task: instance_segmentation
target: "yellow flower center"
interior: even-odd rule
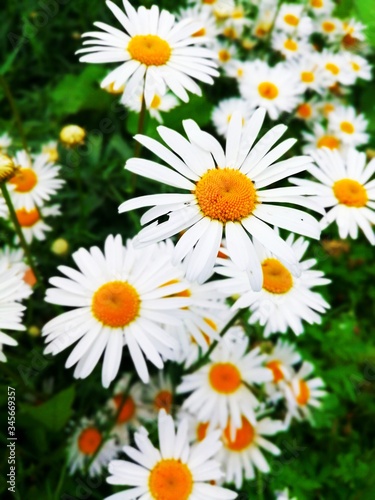
[[[212,169],[205,173],[196,185],[195,193],[200,209],[205,216],[223,223],[230,221],[240,221],[250,215],[253,211],[257,203],[256,191],[252,182],[247,176],[237,170],[227,168],[222,169]]]
[[[189,500],[193,487],[193,477],[189,468],[178,460],[172,459],[166,459],[158,462],[153,468],[150,473],[149,480],[149,488],[152,498],[156,500]]]
[[[23,277],[24,282],[28,284],[29,286],[33,287],[37,282],[36,276],[31,268],[28,268],[25,272],[24,276]]]
[[[153,109],[158,109],[161,103],[161,98],[156,94],[155,94],[151,102],[150,107]]]
[[[127,47],[127,49],[133,59],[138,61],[147,66],[160,66],[164,65],[169,61],[172,51],[170,45],[163,39],[156,35],[135,35],[130,41]]]
[[[309,71],[305,71],[301,73],[301,80],[305,83],[310,83],[314,81],[315,79],[314,73]]]
[[[237,391],[241,384],[241,375],[239,371],[236,366],[230,363],[215,363],[211,368],[209,374],[209,380],[211,385],[214,390],[222,394],[231,394]]]
[[[78,447],[81,453],[87,455],[91,455],[95,453],[100,445],[102,441],[102,436],[98,429],[90,427],[83,430],[80,434],[78,438]]]
[[[18,169],[14,176],[8,181],[15,185],[15,190],[22,193],[29,192],[34,188],[38,181],[37,176],[33,170],[29,168],[22,168]]]
[[[236,430],[235,438],[232,440],[230,436],[230,425],[229,422],[223,433],[223,440],[224,446],[230,450],[239,452],[249,447],[253,441],[255,436],[255,432],[253,427],[250,423],[246,418],[242,416],[242,426]]]
[[[324,115],[328,115],[330,112],[334,111],[335,108],[333,104],[331,103],[326,103],[323,108],[323,111]]]
[[[309,118],[312,114],[312,109],[310,105],[306,103],[302,103],[304,104],[299,105],[296,112],[298,116],[305,119]]]
[[[228,27],[223,30],[223,35],[228,38],[232,39],[236,39],[238,36],[237,32],[236,31],[233,27]]]
[[[324,4],[323,0],[310,0],[310,5],[315,8],[322,8]]]
[[[116,419],[117,424],[121,424],[129,421],[134,415],[136,410],[136,406],[132,397],[130,395],[124,399],[123,394],[118,394],[113,397],[113,401],[117,410],[121,409]]]
[[[284,375],[281,369],[280,368],[281,362],[276,360],[274,360],[267,363],[266,366],[272,371],[273,375],[273,382],[276,383],[284,379]]]
[[[156,395],[154,399],[154,406],[157,411],[161,409],[163,409],[169,414],[171,411],[172,404],[173,400],[173,396],[171,392],[167,390],[160,390]]]
[[[198,441],[202,441],[206,436],[207,430],[209,423],[210,422],[207,422],[203,423],[199,423],[196,429],[196,436]]]
[[[341,121],[340,127],[341,131],[347,134],[353,134],[355,130],[353,124],[347,121],[343,121],[342,123]]]
[[[279,91],[276,85],[271,82],[263,82],[259,84],[258,89],[259,94],[264,98],[271,100],[275,99],[279,94]]]
[[[317,147],[319,148],[326,147],[332,150],[337,149],[338,149],[340,143],[339,139],[333,136],[327,135],[325,135],[320,138],[317,142]]]
[[[231,55],[229,51],[225,49],[221,49],[218,53],[219,60],[222,62],[226,62],[230,60],[231,59]]]
[[[287,39],[284,43],[284,48],[290,51],[294,51],[293,52],[298,50],[298,45],[295,41],[291,39]]]
[[[198,37],[205,36],[206,34],[206,29],[203,27],[192,35],[194,37]]]
[[[274,294],[282,294],[287,293],[291,289],[293,285],[293,281],[292,276],[288,269],[279,261],[273,258],[267,258],[262,262],[263,278],[263,288],[267,291]]]
[[[203,3],[206,4],[212,5],[212,4],[216,3],[217,0],[203,0]]]
[[[287,14],[284,16],[284,20],[286,24],[296,27],[299,23],[299,18],[292,14]]]
[[[304,380],[300,380],[299,383],[299,393],[296,399],[299,405],[306,405],[309,399],[310,395],[310,390],[307,384]]]
[[[366,190],[364,186],[358,182],[354,180],[350,179],[342,179],[335,182],[333,186],[333,191],[335,196],[340,203],[350,207],[355,207],[359,208],[365,206],[368,200],[368,195]]]
[[[340,71],[339,67],[336,64],[332,63],[327,63],[325,66],[326,69],[332,73],[332,74],[337,75]]]
[[[17,220],[22,227],[31,227],[35,224],[40,220],[40,215],[37,209],[33,209],[30,211],[28,211],[23,208],[16,211]]]
[[[351,65],[354,71],[356,71],[356,72],[360,70],[360,65],[354,62],[351,62]]]
[[[95,318],[104,325],[115,328],[124,327],[133,321],[138,315],[141,301],[137,292],[133,286],[126,282],[120,281],[114,281],[102,285],[95,293],[92,300],[92,312]]]
[[[324,21],[322,24],[322,28],[324,32],[330,33],[334,31],[335,29],[335,24],[333,22],[329,21]]]

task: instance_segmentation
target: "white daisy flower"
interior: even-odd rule
[[[332,130],[328,130],[324,127],[318,122],[315,122],[312,124],[313,128],[312,133],[310,132],[302,131],[303,140],[307,143],[302,147],[304,154],[309,154],[317,149],[327,148],[331,150],[342,150],[344,146],[342,140],[338,136],[336,132],[335,134]]]
[[[216,40],[213,44],[212,49],[216,54],[219,66],[225,70],[225,73],[229,67],[230,69],[233,64],[238,58],[237,50],[235,45],[226,41]]]
[[[156,93],[163,95],[168,88],[185,103],[189,100],[188,91],[201,96],[201,90],[194,79],[210,84],[214,83],[213,77],[218,76],[213,52],[205,48],[195,46],[206,42],[205,38],[192,36],[202,28],[202,24],[186,19],[179,22],[175,22],[175,16],[164,10],[159,11],[158,6],[154,5],[149,10],[142,6],[136,10],[127,0],[123,0],[124,12],[111,1],[106,1],[107,5],[124,29],[123,31],[101,22],[93,24],[104,31],[87,32],[82,36],[91,38],[82,44],[90,46],[77,51],[84,54],[79,61],[93,63],[121,62],[122,64],[110,73],[101,83],[102,88],[112,83],[115,90],[125,84],[124,100],[131,96],[140,83],[144,82],[144,92],[146,104],[150,105]]]
[[[349,65],[348,61],[344,54],[340,53],[331,53],[325,50],[321,55],[321,66],[323,69],[327,78],[330,78],[331,82],[331,86],[337,84],[341,84],[345,86],[353,85],[355,81],[356,77]]]
[[[208,483],[217,480],[222,476],[219,463],[211,459],[221,446],[219,439],[220,432],[212,433],[200,443],[190,446],[188,439],[188,424],[186,419],[178,425],[176,432],[173,418],[161,410],[158,419],[158,429],[160,449],[155,448],[148,437],[147,431],[143,428],[133,436],[137,447],[124,446],[124,451],[133,461],[115,460],[110,462],[108,470],[111,475],[106,479],[109,484],[131,486],[132,488],[107,497],[106,500],[127,500],[164,498],[162,500],[201,500],[233,499],[237,497],[237,493]]]
[[[245,27],[250,27],[253,21],[249,19],[242,5],[238,5],[233,8],[228,18],[224,21],[222,34],[230,38],[234,39],[238,39],[242,34]]]
[[[12,139],[9,135],[8,133],[5,133],[0,136],[0,153],[6,154],[8,148],[10,147],[12,143]]]
[[[212,114],[212,120],[218,133],[226,137],[228,130],[229,123],[231,119],[234,112],[237,112],[241,115],[243,127],[248,121],[252,113],[252,110],[248,103],[241,98],[234,97],[234,98],[225,99],[219,102],[218,106],[215,107]]]
[[[209,8],[213,14],[214,14],[218,21],[222,20],[230,16],[232,12],[235,7],[235,0],[191,0],[191,3]]]
[[[344,33],[343,25],[341,19],[332,17],[325,17],[325,16],[315,21],[315,29],[314,31],[323,35],[331,42],[343,37]]]
[[[26,151],[18,151],[13,161],[19,167],[14,176],[8,181],[12,188],[10,192],[15,209],[25,208],[28,212],[36,207],[42,207],[62,186],[65,182],[63,179],[59,178],[60,166],[53,165],[46,154],[40,154],[36,155],[31,158]]]
[[[301,355],[295,350],[296,346],[286,341],[284,341],[279,338],[272,351],[267,357],[266,362],[266,367],[272,371],[273,375],[273,384],[277,384],[281,381],[290,380],[294,374],[293,366],[301,361]]]
[[[356,78],[367,80],[371,80],[372,76],[372,68],[366,59],[363,57],[353,53],[347,52],[343,55],[347,60],[350,71],[352,71]]]
[[[28,267],[24,261],[24,253],[22,248],[12,248],[7,245],[0,249],[0,269],[9,268],[16,269],[21,273],[21,275],[25,273]]]
[[[147,108],[151,117],[155,118],[159,123],[163,123],[162,114],[171,110],[180,104],[177,98],[171,93],[161,95],[156,92],[149,106],[146,105],[146,109]],[[126,107],[135,112],[140,113],[142,104],[143,96],[143,88],[141,85],[136,92],[125,101],[122,98],[121,101]]]
[[[68,461],[69,471],[72,476],[77,471],[84,473],[87,465],[95,454],[96,455],[88,470],[88,474],[92,477],[99,476],[109,463],[112,460],[118,455],[120,448],[116,443],[115,439],[111,438],[103,443],[103,433],[95,421],[84,418],[79,423],[77,429],[68,441]]]
[[[180,21],[187,19],[193,20],[196,22],[200,23],[201,27],[198,31],[192,34],[193,37],[205,37],[206,44],[210,45],[218,34],[219,34],[219,30],[217,26],[215,17],[211,9],[208,4],[201,5],[196,5],[192,7],[185,8],[180,10],[178,17]]]
[[[244,62],[237,59],[231,59],[229,63],[227,64],[225,68],[225,75],[234,78],[239,82],[241,81],[244,76],[245,72],[245,68],[248,63],[249,62]]]
[[[150,195],[126,201],[118,209],[123,212],[146,206],[156,205],[158,209],[152,208],[140,219],[143,224],[169,213],[169,219],[162,223],[153,222],[136,236],[137,245],[146,245],[169,237],[187,229],[176,245],[172,261],[177,262],[188,256],[186,278],[191,281],[204,282],[211,274],[225,228],[229,255],[240,268],[247,271],[254,290],[260,290],[262,281],[261,269],[249,234],[262,242],[277,255],[294,265],[296,257],[289,247],[267,224],[271,224],[314,238],[319,238],[318,224],[312,216],[299,210],[270,204],[275,202],[292,203],[305,206],[304,192],[287,187],[274,190],[261,189],[294,173],[304,171],[311,157],[299,156],[283,161],[275,161],[295,143],[295,139],[287,139],[271,151],[272,147],[288,127],[281,125],[274,127],[252,148],[263,122],[265,114],[264,109],[258,109],[244,128],[239,114],[233,114],[228,130],[225,153],[218,141],[211,135],[202,131],[193,120],[182,122],[189,141],[176,132],[165,127],[158,127],[158,132],[171,149],[148,137],[137,135],[136,139],[171,166],[171,169],[149,160],[133,158],[126,163],[126,168],[135,173],[189,191],[186,195],[173,193]]]
[[[44,217],[56,216],[61,215],[61,213],[59,205],[51,205],[53,206],[40,208],[34,207],[30,210],[27,210],[23,208],[16,210],[16,215],[24,236],[27,243],[31,243],[33,239],[43,241],[46,237],[46,233],[53,228],[44,222]]]
[[[143,386],[143,398],[144,402],[150,409],[151,420],[155,420],[155,416],[163,409],[167,414],[171,414],[174,401],[174,388],[172,384],[170,376],[160,371],[157,376],[153,377],[148,384]]]
[[[321,67],[319,54],[314,54],[308,55],[304,54],[304,56],[296,60],[291,60],[287,62],[285,66],[287,70],[296,74],[304,91],[311,90],[321,94],[330,86],[332,80]]]
[[[347,50],[352,50],[356,51],[360,47],[360,43],[365,41],[365,34],[366,26],[354,18],[353,18],[348,21],[342,21],[342,27],[344,34],[341,42],[343,46]]]
[[[311,18],[304,13],[305,6],[301,4],[282,4],[280,7],[275,23],[275,29],[296,36],[309,36],[313,30],[313,26]]]
[[[239,84],[240,93],[244,99],[248,100],[250,105],[254,108],[260,106],[265,108],[272,120],[276,120],[282,112],[291,112],[297,105],[304,90],[298,79],[298,75],[292,73],[285,68],[284,64],[280,63],[273,67],[268,66],[266,62],[260,60],[256,60],[245,65],[245,73]]]
[[[171,266],[169,256],[164,254],[158,245],[152,245],[143,250],[135,250],[131,240],[123,247],[121,235],[107,237],[104,247],[104,253],[97,247],[91,247],[89,251],[83,248],[75,252],[72,256],[80,271],[62,265],[58,269],[69,278],[50,278],[50,283],[56,287],[47,290],[46,301],[74,308],[70,311],[62,314],[47,323],[42,332],[49,344],[44,352],[55,355],[79,340],[66,362],[67,369],[77,363],[74,373],[75,378],[86,378],[93,370],[104,352],[102,375],[103,386],[107,388],[118,372],[122,356],[123,346],[127,346],[137,372],[143,382],[148,382],[149,378],[145,357],[160,370],[164,365],[162,357],[166,359],[173,358],[173,349],[178,347],[177,341],[159,326],[178,322],[174,316],[176,310],[189,304],[188,298],[169,296],[184,290],[185,286],[181,281],[182,275],[180,270]]]
[[[308,0],[308,7],[310,8],[311,12],[317,16],[325,15],[329,15],[331,14],[335,7],[335,3],[331,0]]]
[[[177,393],[193,393],[185,399],[182,408],[193,414],[202,422],[209,422],[210,429],[219,427],[224,430],[230,417],[230,429],[233,437],[236,429],[241,428],[241,415],[245,416],[250,422],[255,423],[255,416],[254,409],[259,406],[259,401],[247,386],[255,384],[260,384],[272,380],[273,376],[270,370],[262,366],[267,356],[260,354],[260,347],[248,351],[248,339],[244,338],[241,342],[219,344],[210,356],[210,362],[192,374],[183,376],[182,382],[177,388]]]
[[[348,106],[340,106],[329,114],[329,126],[346,145],[353,147],[368,143],[369,135],[365,133],[368,123],[363,114],[357,114],[355,108]]]
[[[252,31],[253,36],[262,39],[266,38],[271,30],[274,24],[275,17],[277,13],[278,9],[278,4],[277,0],[268,0],[266,1],[262,0],[259,5],[259,8],[256,20],[255,20]]]
[[[321,226],[325,228],[336,220],[341,240],[349,236],[355,240],[358,236],[358,228],[361,229],[371,244],[375,245],[375,237],[372,227],[375,222],[375,179],[370,180],[375,170],[375,158],[366,165],[366,155],[353,149],[349,149],[345,159],[336,151],[330,151],[325,149],[311,153],[318,166],[311,166],[308,171],[319,182],[299,179],[289,179],[296,185],[310,187],[315,190],[317,200],[324,207],[330,209],[321,221]]]
[[[295,111],[295,117],[306,122],[312,122],[317,119],[318,113],[318,107],[316,102],[310,101],[304,101],[298,105]]]
[[[275,33],[272,38],[271,46],[274,50],[279,52],[288,60],[292,60],[303,56],[307,53],[312,49],[311,45],[305,40],[296,37],[288,34],[280,33]]]

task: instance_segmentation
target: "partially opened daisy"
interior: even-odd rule
[[[224,231],[230,256],[240,268],[248,272],[254,290],[260,290],[262,283],[261,266],[254,249],[251,237],[255,237],[276,254],[292,264],[297,262],[293,252],[268,224],[272,224],[313,238],[319,238],[319,225],[312,216],[300,210],[284,207],[284,202],[305,206],[304,190],[287,187],[272,189],[264,189],[271,184],[306,169],[311,160],[309,156],[298,156],[282,161],[276,161],[295,144],[296,139],[288,139],[271,149],[286,130],[286,126],[278,125],[270,130],[253,146],[264,120],[265,109],[258,109],[244,128],[240,114],[233,113],[228,129],[225,152],[214,137],[200,129],[192,119],[182,122],[189,141],[178,133],[165,127],[158,127],[158,132],[171,149],[148,137],[137,135],[136,139],[167,163],[168,167],[149,160],[133,158],[126,163],[127,170],[189,192],[185,194],[173,193],[150,195],[126,201],[118,208],[121,213],[140,207],[153,206],[141,219],[142,224],[152,222],[136,236],[136,245],[146,245],[169,237],[187,229],[176,245],[173,256],[174,263],[187,257],[187,276],[189,280],[203,282],[211,275]],[[168,213],[168,220],[159,224],[155,219]],[[276,207],[273,203],[281,203]]]
[[[153,500],[203,500],[233,499],[237,497],[237,493],[209,483],[221,479],[222,475],[219,463],[211,459],[221,447],[219,439],[220,432],[214,432],[201,442],[193,446],[189,445],[187,420],[183,420],[176,429],[172,417],[161,410],[158,419],[158,430],[160,449],[155,448],[149,438],[146,430],[142,428],[134,436],[136,448],[125,446],[124,451],[132,461],[118,460],[111,461],[108,468],[111,475],[107,479],[108,483],[118,485],[131,486],[132,488],[107,497],[106,500],[135,500],[139,498]]]
[[[113,84],[114,91],[125,84],[124,99],[130,98],[142,81],[146,105],[150,105],[156,93],[165,94],[167,87],[185,103],[189,100],[188,91],[201,96],[201,89],[194,80],[198,80],[209,84],[213,84],[213,77],[218,76],[214,59],[214,53],[206,48],[195,46],[208,40],[204,37],[192,36],[204,26],[188,18],[176,23],[175,16],[165,10],[160,10],[155,4],[149,10],[142,6],[137,10],[126,0],[122,0],[125,12],[112,2],[107,0],[107,5],[124,29],[124,31],[101,22],[94,24],[103,31],[86,32],[83,36],[91,38],[83,43],[87,47],[78,51],[82,56],[79,61],[91,63],[122,63],[102,80],[102,87]]]
[[[336,151],[330,151],[326,149],[311,153],[318,165],[309,167],[309,172],[318,181],[296,179],[290,179],[295,184],[309,186],[315,190],[319,202],[324,207],[329,209],[321,221],[322,228],[326,228],[330,224],[336,221],[338,227],[340,238],[344,239],[349,236],[356,240],[359,227],[371,244],[375,245],[375,236],[372,226],[375,222],[375,178],[371,180],[375,170],[375,158],[366,165],[366,154],[353,149],[349,150],[345,158]]]
[[[93,370],[104,352],[102,375],[103,386],[107,387],[116,376],[121,362],[123,347],[127,347],[138,374],[144,383],[150,380],[145,358],[160,369],[164,366],[163,359],[173,358],[173,349],[179,347],[176,339],[161,328],[160,324],[179,324],[174,314],[178,308],[188,305],[188,298],[170,296],[184,290],[185,285],[181,281],[181,271],[170,265],[169,256],[162,252],[157,244],[142,250],[135,250],[131,240],[123,247],[121,235],[107,237],[103,252],[97,247],[91,247],[89,251],[82,247],[72,255],[80,271],[61,265],[59,269],[67,278],[54,277],[49,282],[56,287],[47,290],[46,301],[74,308],[70,311],[62,314],[47,323],[42,332],[48,344],[45,353],[57,354],[78,340],[66,363],[67,368],[77,364],[73,375],[77,378],[86,378]]]

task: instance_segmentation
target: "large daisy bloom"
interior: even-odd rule
[[[64,265],[58,268],[67,278],[55,277],[50,279],[50,283],[56,287],[47,290],[46,301],[52,303],[75,308],[70,311],[62,314],[48,322],[43,329],[42,335],[46,336],[47,347],[45,353],[57,354],[78,340],[66,363],[67,368],[77,364],[73,375],[77,378],[86,378],[93,370],[104,352],[102,375],[103,386],[107,387],[116,376],[121,362],[123,346],[127,346],[137,372],[143,382],[148,382],[149,378],[145,357],[161,370],[164,364],[162,357],[169,359],[173,357],[173,349],[178,347],[178,342],[159,325],[179,322],[173,315],[178,308],[188,305],[188,298],[170,296],[183,290],[185,285],[181,283],[181,271],[169,264],[169,256],[161,252],[158,245],[153,245],[143,250],[135,250],[130,240],[124,248],[120,234],[114,237],[110,235],[106,239],[103,252],[97,247],[92,247],[88,250],[81,248],[72,255],[79,271]]]
[[[319,238],[319,225],[313,217],[305,212],[272,203],[291,203],[306,207],[305,190],[288,187],[273,189],[263,189],[271,184],[306,169],[311,160],[309,156],[298,156],[282,161],[276,161],[295,144],[296,139],[288,139],[271,149],[288,128],[282,124],[270,129],[253,148],[264,119],[265,109],[258,109],[244,128],[240,114],[234,112],[228,128],[225,152],[217,140],[209,134],[201,130],[192,119],[182,122],[189,141],[178,133],[165,127],[158,127],[158,132],[171,149],[148,137],[137,135],[136,139],[167,163],[169,168],[150,160],[131,158],[126,164],[126,168],[135,173],[187,191],[187,194],[168,193],[145,196],[126,201],[119,207],[120,213],[146,206],[156,206],[145,213],[140,223],[146,224],[163,215],[169,214],[168,220],[162,223],[152,222],[136,236],[137,245],[146,245],[169,237],[187,229],[176,245],[172,261],[177,262],[188,256],[187,278],[192,281],[204,282],[211,274],[224,232],[226,237],[229,255],[240,268],[248,272],[253,288],[259,291],[262,285],[261,267],[254,248],[251,237],[255,237],[276,254],[292,264],[296,264],[296,258],[291,248],[271,229],[270,224],[314,238]]]
[[[192,36],[202,28],[201,24],[188,19],[179,22],[175,22],[175,16],[164,10],[159,11],[158,6],[154,5],[149,10],[142,6],[136,10],[127,0],[123,0],[124,12],[111,1],[106,1],[107,5],[124,29],[123,31],[101,22],[94,24],[103,31],[86,32],[82,37],[91,37],[82,44],[89,46],[77,52],[84,54],[79,61],[91,63],[105,63],[118,62],[123,63],[105,77],[101,85],[103,88],[112,83],[115,90],[125,84],[124,99],[130,98],[139,84],[143,82],[146,105],[150,106],[156,92],[163,95],[168,87],[178,97],[185,102],[189,101],[188,91],[201,96],[201,90],[194,79],[210,84],[214,83],[212,77],[218,76],[213,52],[205,48],[194,46],[207,41],[205,37]]]
[[[323,207],[330,209],[320,222],[323,229],[336,220],[340,237],[344,239],[349,236],[356,240],[359,227],[371,244],[375,245],[375,236],[372,226],[375,222],[375,179],[370,180],[375,170],[375,158],[366,165],[366,154],[353,149],[349,150],[345,159],[336,151],[331,151],[326,149],[311,153],[318,165],[309,167],[309,172],[318,182],[293,178],[292,182],[300,186],[308,186],[315,190],[317,198]]]
[[[303,320],[311,324],[322,322],[319,314],[324,314],[329,305],[320,294],[312,290],[315,286],[327,285],[331,281],[326,279],[323,272],[310,269],[317,263],[316,259],[301,260],[308,247],[308,242],[301,237],[294,241],[294,236],[290,235],[286,241],[297,257],[301,274],[296,276],[285,261],[277,258],[261,245],[255,242],[255,248],[262,266],[263,278],[263,286],[260,292],[252,291],[245,273],[239,270],[227,259],[218,259],[222,267],[216,268],[216,272],[229,277],[227,287],[242,294],[232,307],[236,309],[249,307],[252,313],[249,320],[251,324],[258,322],[264,327],[264,337],[276,332],[285,333],[290,327],[297,336],[304,331]],[[225,291],[226,284],[224,280],[221,285]]]
[[[151,500],[159,499],[168,500],[204,500],[233,499],[237,497],[236,493],[224,488],[210,484],[209,481],[216,481],[222,477],[219,463],[211,459],[221,447],[218,431],[212,433],[199,443],[190,447],[188,437],[188,423],[185,419],[179,424],[176,431],[173,418],[161,410],[158,419],[158,429],[160,449],[155,448],[148,437],[146,429],[142,429],[133,436],[137,449],[126,445],[123,450],[133,461],[114,460],[109,463],[109,471],[111,475],[106,479],[109,484],[132,486],[132,488],[110,496],[105,500],[135,500],[139,498]]]
[[[47,154],[39,154],[31,158],[26,151],[19,151],[14,158],[14,162],[18,167],[14,176],[8,181],[11,185],[12,189],[10,194],[14,205],[16,209],[24,209],[28,211],[32,210],[36,206],[41,207],[61,188],[65,181],[59,177],[60,167],[52,164]]]

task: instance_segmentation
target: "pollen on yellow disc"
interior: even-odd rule
[[[290,51],[294,51],[293,52],[298,50],[298,45],[295,41],[291,39],[287,39],[284,43],[284,48]]]
[[[136,410],[136,406],[132,397],[130,395],[124,399],[123,394],[119,394],[114,396],[113,401],[115,405],[117,410],[121,407],[119,414],[118,414],[116,422],[119,424],[127,422],[134,416]]]
[[[308,119],[312,114],[312,110],[311,106],[307,103],[301,103],[303,104],[299,105],[296,111],[296,114],[300,117],[306,119]]]
[[[205,36],[206,34],[206,30],[204,27],[191,35],[194,37],[198,37]]]
[[[222,62],[226,62],[230,60],[231,59],[231,55],[229,51],[225,49],[221,49],[218,53],[219,60]]]
[[[317,147],[320,148],[324,147],[328,148],[332,150],[338,149],[340,145],[340,143],[339,139],[334,136],[326,135],[320,138],[317,142]]]
[[[92,300],[92,312],[96,319],[106,326],[115,328],[124,327],[133,321],[138,315],[141,301],[137,291],[133,286],[126,282],[120,281],[113,281],[102,285],[95,293]]]
[[[224,446],[230,450],[239,452],[249,447],[253,441],[255,436],[254,428],[246,418],[242,416],[242,424],[240,428],[236,430],[235,438],[231,440],[230,426],[230,422],[226,427],[223,433],[223,438]]]
[[[196,185],[195,194],[201,212],[206,216],[224,223],[231,221],[240,221],[248,216],[254,211],[257,201],[256,190],[251,180],[245,175],[237,170],[229,168],[212,169],[205,173]]]
[[[28,168],[21,168],[16,171],[14,176],[8,181],[14,185],[15,185],[15,190],[21,193],[30,192],[34,188],[38,181],[37,175],[32,169]]]
[[[215,363],[211,368],[209,374],[209,380],[211,385],[214,390],[220,393],[225,394],[230,394],[236,392],[241,385],[241,375],[239,371],[236,366],[231,363]]]
[[[33,287],[37,282],[36,276],[31,268],[28,268],[25,272],[23,278],[24,282],[28,284],[29,286]]]
[[[340,71],[339,67],[336,64],[332,63],[327,63],[325,66],[326,69],[332,73],[332,74],[337,75]]]
[[[266,366],[268,368],[272,371],[273,375],[273,382],[276,383],[284,379],[284,375],[282,370],[280,369],[280,365],[281,365],[280,361],[274,360],[267,363]]]
[[[302,72],[301,73],[301,80],[305,83],[310,83],[314,81],[315,79],[314,73],[310,71],[304,71]]]
[[[353,124],[347,121],[344,121],[340,123],[340,127],[341,131],[347,134],[353,134],[355,130]]]
[[[205,422],[205,423],[202,422],[198,424],[196,430],[196,436],[198,441],[201,441],[206,437],[208,425],[209,425],[209,422]]]
[[[258,85],[258,91],[260,95],[264,98],[271,100],[275,99],[279,94],[279,91],[276,85],[271,82],[263,82]]]
[[[350,207],[355,207],[359,208],[365,206],[368,201],[368,195],[366,190],[364,186],[355,180],[349,179],[342,179],[335,182],[333,186],[333,191],[335,196],[340,203]]]
[[[307,384],[304,380],[300,380],[299,383],[299,392],[297,397],[296,398],[298,404],[302,405],[306,405],[309,399],[310,395],[310,390]]]
[[[161,98],[156,93],[151,101],[150,108],[154,109],[158,109],[161,103]]]
[[[83,430],[80,434],[78,438],[78,447],[81,453],[87,455],[91,455],[95,453],[100,445],[102,441],[102,435],[99,430],[94,427],[90,427]]]
[[[335,29],[335,24],[333,22],[329,21],[325,21],[322,23],[322,27],[323,31],[327,32],[328,33],[333,32]]]
[[[173,400],[173,396],[171,392],[167,390],[160,390],[156,395],[154,399],[154,407],[159,411],[160,409],[164,409],[170,415]]]
[[[158,500],[188,500],[193,490],[193,477],[190,470],[187,465],[175,459],[164,459],[157,463],[150,472],[148,484],[150,493],[153,499]]]
[[[169,43],[156,35],[137,35],[132,37],[127,47],[127,49],[133,59],[138,61],[147,66],[160,66],[164,65],[169,61],[172,51]]]
[[[18,209],[16,212],[17,219],[21,227],[31,227],[37,222],[40,220],[40,215],[37,209],[33,209],[30,211],[25,210],[27,209],[21,208],[23,209]]]
[[[291,26],[298,26],[299,22],[299,21],[298,17],[292,14],[286,14],[284,17],[284,19],[285,23]]]
[[[283,294],[288,292],[292,288],[293,284],[293,279],[291,274],[287,268],[278,260],[274,258],[269,258],[262,261],[263,281],[263,288],[267,291],[274,294]]]

